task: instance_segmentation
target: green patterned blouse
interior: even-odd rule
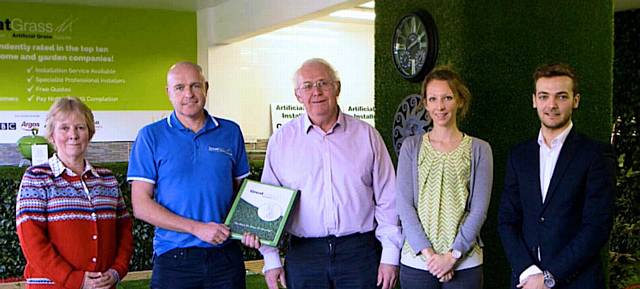
[[[470,175],[472,138],[465,135],[457,148],[449,152],[440,152],[431,146],[428,132],[424,137],[418,158],[418,184],[419,188],[418,209],[418,214],[424,230],[436,253],[443,253],[450,250],[466,213],[465,209],[469,192],[468,182]],[[479,250],[477,246],[472,251]]]

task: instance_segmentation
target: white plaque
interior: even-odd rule
[[[48,145],[46,144],[35,144],[31,146],[32,164],[33,165],[38,165],[44,163],[48,161]]]

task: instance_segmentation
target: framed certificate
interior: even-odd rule
[[[266,184],[251,180],[245,179],[226,219],[225,224],[230,227],[231,233],[231,237],[235,239],[242,239],[243,232],[249,232],[258,236],[262,244],[273,246],[277,246],[287,221],[289,215],[298,195],[298,191],[283,187]]]

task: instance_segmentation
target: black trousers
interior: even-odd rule
[[[246,289],[245,270],[244,263],[239,243],[237,241],[233,241],[221,248],[206,248],[194,247],[174,249],[154,258],[154,262],[151,283],[151,289],[202,289],[206,288],[211,289]]]
[[[291,289],[376,289],[377,275],[380,259],[380,246],[373,232],[359,233],[341,237],[332,236],[321,238],[300,238],[292,236],[287,254],[285,258],[285,266],[287,286]]]

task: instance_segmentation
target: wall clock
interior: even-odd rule
[[[434,66],[436,61],[438,50],[438,39],[437,28],[432,16],[427,11],[416,11],[403,16],[398,22],[395,27],[392,42],[392,50],[393,62],[400,75],[407,80],[417,82],[422,81],[425,74],[431,70]]]

